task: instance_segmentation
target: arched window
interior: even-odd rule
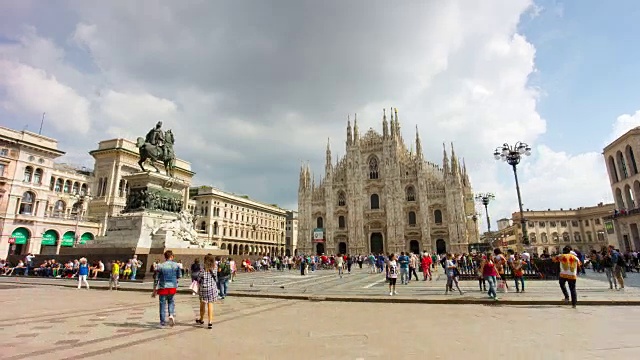
[[[587,237],[587,241],[590,242],[594,241],[593,240],[592,235],[593,234],[589,231],[586,232]]]
[[[410,226],[415,226],[416,224],[416,213],[414,211],[410,211],[408,214],[408,222]]]
[[[78,193],[79,195],[80,185],[78,182],[74,182],[73,185],[72,189],[72,193],[77,195]]]
[[[536,243],[537,241],[536,237],[536,233],[533,232],[529,234],[529,239],[531,242],[532,243]]]
[[[372,179],[378,179],[379,177],[379,172],[378,161],[376,157],[372,156],[369,160],[369,178]]]
[[[338,219],[338,227],[342,229],[346,228],[346,224],[345,217],[343,216],[339,216]]]
[[[618,159],[618,166],[619,164],[621,174],[623,179],[626,179],[628,176],[628,172],[625,160],[623,155],[621,151],[618,151],[616,155]]]
[[[434,213],[434,220],[436,224],[442,224],[443,221],[442,214],[441,210],[435,210]]]
[[[63,179],[57,178],[55,186],[54,191],[59,192],[61,192],[63,187]]]
[[[82,207],[83,203],[79,201],[75,203],[74,204],[72,208],[72,212],[77,218],[78,216],[82,217]]]
[[[409,186],[406,190],[406,200],[410,202],[415,201],[416,196],[415,193],[415,189],[413,186]]]
[[[338,206],[345,206],[346,204],[346,197],[345,193],[341,191],[338,195]]]
[[[88,189],[86,184],[83,183],[81,186],[80,195],[87,195],[87,189]]]
[[[64,215],[65,210],[66,206],[65,202],[61,200],[59,200],[55,203],[53,211],[54,209],[53,216],[56,217],[63,217]]]
[[[548,243],[548,239],[547,234],[543,232],[542,234],[541,232],[541,242],[544,243]]]
[[[20,214],[31,215],[33,214],[34,207],[35,201],[35,194],[31,192],[28,191],[24,193],[23,194],[20,204],[19,212]]]
[[[597,240],[601,242],[604,242],[605,240],[605,232],[603,231],[597,231]]]
[[[42,184],[43,170],[40,168],[39,168],[35,170],[34,177],[34,184],[38,184],[38,185]]]
[[[52,176],[50,180],[50,191],[54,191],[55,185],[55,178]]]
[[[627,145],[625,152],[627,157],[627,161],[629,165],[630,171],[631,169],[632,174],[638,174],[638,170],[633,150],[630,145]]]
[[[323,219],[322,217],[318,217],[316,220],[316,224],[317,226],[315,227],[320,228],[324,228]]]
[[[619,181],[619,177],[617,171],[617,170],[614,159],[612,156],[609,156],[608,162],[610,175],[612,183],[615,183]]]
[[[63,192],[66,193],[70,193],[72,185],[70,180],[67,180],[66,182],[65,180]]]
[[[377,194],[372,194],[370,197],[370,205],[371,209],[378,209],[380,208],[379,197]]]
[[[202,221],[200,225],[200,230],[202,231],[206,231],[206,222],[204,221]]]
[[[216,222],[214,222],[213,227],[213,235],[218,235],[218,223]]]
[[[577,242],[581,242],[581,237],[579,232],[575,232],[574,235],[574,240]]]
[[[557,232],[553,232],[555,233],[552,233],[552,237],[553,241],[557,243],[558,241],[559,243],[559,236]]]
[[[32,181],[33,172],[33,168],[30,166],[28,166],[25,168],[23,181],[29,183]]]
[[[568,232],[564,232],[562,235],[563,241],[566,242],[570,242],[570,236]]]

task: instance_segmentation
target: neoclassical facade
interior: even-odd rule
[[[298,246],[299,252],[309,253],[344,254],[387,253],[404,251],[457,252],[467,252],[469,243],[478,241],[476,225],[472,218],[475,212],[473,194],[466,167],[459,162],[452,145],[450,161],[445,148],[441,166],[424,160],[421,143],[416,127],[415,152],[408,149],[401,135],[399,116],[394,110],[389,123],[385,112],[382,121],[382,134],[371,129],[361,138],[356,119],[352,130],[350,120],[347,125],[346,155],[333,164],[331,149],[327,143],[325,172],[317,184],[308,164],[301,167],[299,178],[298,207],[299,237]]]
[[[91,239],[98,235],[99,224],[87,216],[87,207],[93,175],[90,170],[55,162],[65,153],[58,149],[57,140],[39,134],[0,127],[0,260],[10,255],[19,255],[28,253],[41,254],[58,254],[61,247],[73,246]]]
[[[605,160],[616,207],[619,213],[608,218],[613,221],[618,234],[618,240],[622,251],[640,250],[640,233],[639,229],[640,221],[640,165],[635,157],[635,153],[640,153],[640,127],[636,127],[621,136],[605,147],[603,153]]]
[[[532,250],[540,254],[546,251],[551,254],[560,253],[564,246],[569,245],[573,248],[585,253],[593,249],[598,250],[610,244],[618,246],[615,231],[611,225],[609,218],[613,213],[615,208],[615,204],[606,204],[600,203],[595,206],[564,209],[552,209],[536,211],[527,209],[523,214],[527,222],[527,229]],[[521,246],[522,234],[520,227],[520,213],[515,211],[512,215],[513,225],[517,230],[517,243]]]
[[[190,188],[190,197],[195,206],[194,210],[196,227],[200,237],[208,238],[211,242],[222,250],[227,250],[230,255],[283,255],[285,251],[285,226],[287,211],[274,205],[263,204],[248,197],[228,193],[210,186],[202,186]]]

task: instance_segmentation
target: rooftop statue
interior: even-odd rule
[[[157,123],[155,127],[148,132],[145,138],[139,137],[138,136],[136,145],[139,149],[140,159],[138,163],[143,171],[147,171],[144,167],[144,163],[149,160],[152,167],[158,172],[161,171],[156,167],[155,162],[159,161],[163,163],[166,171],[166,175],[172,177],[174,176],[175,161],[175,154],[173,149],[174,141],[174,137],[172,131],[168,129],[165,133],[162,129],[162,123],[161,121]]]

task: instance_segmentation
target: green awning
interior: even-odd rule
[[[56,243],[58,239],[58,233],[54,230],[47,230],[42,236],[42,240],[41,244],[44,245],[50,246],[52,245],[56,245]]]
[[[16,229],[12,232],[11,237],[15,239],[15,244],[26,244],[27,242],[30,238],[30,233],[28,229],[21,227]]]
[[[65,246],[69,247],[74,245],[75,239],[75,233],[72,231],[68,231],[63,235],[61,243],[61,246]]]
[[[80,244],[85,244],[87,241],[92,240],[94,239],[94,235],[92,233],[88,232],[87,232],[83,234],[82,235],[80,239]]]

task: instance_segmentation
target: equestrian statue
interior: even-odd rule
[[[174,137],[172,132],[170,129],[163,133],[162,126],[162,122],[161,121],[156,124],[156,126],[147,133],[146,138],[138,137],[136,145],[139,149],[140,159],[138,163],[143,171],[147,171],[143,165],[147,160],[151,160],[150,163],[157,173],[161,171],[156,167],[155,162],[158,161],[163,163],[166,171],[166,175],[170,177],[174,177],[175,161],[175,154],[173,149],[174,141]]]

